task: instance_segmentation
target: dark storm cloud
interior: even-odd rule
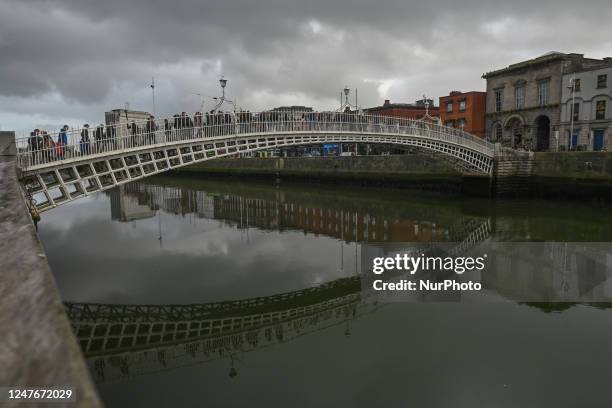
[[[604,0],[578,4],[567,1],[420,1],[339,1],[319,0],[220,1],[182,0],[175,1],[5,0],[0,3],[0,122],[18,126],[53,120],[57,115],[75,120],[101,120],[103,110],[121,106],[128,100],[133,108],[150,109],[150,91],[147,86],[152,76],[156,77],[160,114],[199,109],[200,101],[193,93],[216,94],[216,78],[223,73],[230,79],[229,93],[247,108],[256,109],[287,103],[313,104],[328,109],[339,99],[339,90],[346,84],[358,88],[362,105],[375,105],[385,98],[410,102],[424,93],[436,97],[453,89],[483,89],[482,72],[504,66],[521,58],[530,58],[551,50],[581,52],[597,57],[609,54],[612,47],[610,21],[612,10]]]

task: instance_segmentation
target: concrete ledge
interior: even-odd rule
[[[95,407],[102,406],[67,318],[46,257],[23,199],[17,180],[13,157],[0,157],[0,333],[0,386],[70,387],[76,390],[77,401],[73,403],[54,403],[45,405],[62,406]],[[32,406],[32,404],[21,401],[8,406]]]

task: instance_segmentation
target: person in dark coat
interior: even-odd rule
[[[81,156],[82,155],[90,154],[90,147],[89,130],[89,126],[88,124],[84,124],[83,129],[81,130],[80,149]]]
[[[96,143],[96,150],[98,153],[103,151],[104,146],[103,142],[104,138],[104,126],[101,124],[96,127],[94,134],[95,139]]]
[[[146,143],[150,145],[155,143],[155,133],[157,129],[157,127],[155,123],[154,116],[151,115],[148,120],[146,126]]]

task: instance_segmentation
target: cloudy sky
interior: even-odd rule
[[[155,76],[157,116],[199,110],[202,100],[196,93],[211,96],[219,94],[218,79],[221,74],[229,80],[227,92],[242,108],[254,110],[289,104],[309,105],[319,109],[337,108],[340,90],[346,85],[358,89],[360,106],[376,106],[386,99],[398,102],[412,102],[424,94],[436,98],[453,90],[485,90],[481,73],[550,51],[579,52],[591,57],[612,56],[612,8],[607,0],[572,1],[558,0],[427,0],[417,1],[407,0],[215,0],[0,0],[0,128],[22,132],[33,127],[53,128],[64,123],[74,125],[103,122],[105,110],[124,107],[127,101],[131,109],[152,110],[150,80]],[[204,98],[205,107],[211,108],[213,100]]]

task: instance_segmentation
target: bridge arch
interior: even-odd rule
[[[67,144],[59,152],[38,146],[29,139],[19,143],[18,162],[26,195],[33,195],[38,209],[42,211],[83,196],[151,175],[199,162],[238,154],[283,147],[331,143],[352,143],[385,144],[429,150],[455,159],[466,171],[487,174],[492,173],[494,150],[491,143],[456,129],[416,120],[351,114],[341,114],[326,112],[316,117],[304,116],[296,118],[294,113],[283,120],[267,115],[261,121],[233,122],[169,130],[162,121],[144,123],[139,134],[120,124],[108,127],[105,132],[109,137],[82,142],[78,137],[79,130],[72,131]]]

